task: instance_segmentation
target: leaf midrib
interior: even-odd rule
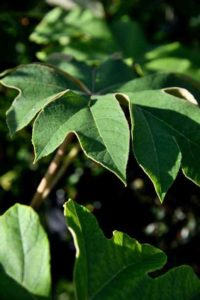
[[[156,116],[149,111],[145,109],[143,109],[140,105],[140,109],[144,111],[145,113],[150,114],[153,118],[162,123],[167,127],[169,127],[171,130],[176,132],[176,134],[180,136],[186,140],[187,140],[187,142],[192,144],[197,147],[200,148],[200,145],[199,145],[192,140],[190,139],[182,133],[174,128],[175,127],[170,126],[170,124]],[[138,106],[137,104],[136,106]]]
[[[101,139],[102,140],[104,145],[105,145],[107,151],[113,162],[116,167],[118,174],[119,172],[119,174],[121,178],[121,173],[119,169],[118,170],[118,166],[115,162],[115,161],[112,156],[107,145],[104,141],[104,139],[101,134],[100,130],[97,124],[94,116],[92,112],[91,107],[89,107],[89,110],[90,112],[95,125],[96,125],[97,130]],[[116,171],[114,170],[113,170],[114,172]],[[122,177],[123,179],[123,176]]]
[[[156,165],[158,177],[160,182],[162,182],[161,179],[161,175],[159,165],[158,154],[157,149],[155,143],[154,137],[150,126],[148,122],[144,112],[143,111],[140,107],[137,107],[137,109],[141,111],[143,117],[147,127],[149,131],[153,146],[155,154],[156,154]]]
[[[28,293],[31,298],[31,299],[36,300],[38,299],[38,296],[33,294],[33,292],[31,291],[29,291],[28,287],[24,284],[25,266],[25,253],[23,243],[23,237],[21,225],[20,219],[18,215],[18,212],[13,216],[17,219],[19,232],[20,238],[20,242],[22,253],[22,261],[21,259],[22,264],[21,281],[18,281],[18,279],[14,277],[10,274],[4,269],[3,269],[5,274],[12,280]],[[4,217],[3,215],[2,217]]]
[[[34,81],[27,80],[23,80],[23,82],[21,81],[18,82],[19,86],[24,83],[26,83],[34,85],[44,86],[47,87],[45,86],[56,88],[62,88],[61,93],[63,91],[68,88],[66,87],[54,84],[47,83]],[[15,80],[15,85],[11,85],[6,83],[6,82],[3,81],[3,78],[0,82],[4,85],[4,84],[11,88],[13,88],[19,90],[20,90],[22,96],[23,95],[27,93],[22,92],[22,91],[21,87],[17,87],[16,85],[16,81]],[[57,91],[56,93],[58,93]],[[64,88],[64,90],[63,89]]]

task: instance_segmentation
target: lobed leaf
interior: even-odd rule
[[[198,154],[200,150],[200,120],[199,107],[183,99],[178,98],[159,90],[153,91],[146,91],[135,93],[127,93],[130,100],[130,112],[132,120],[132,136],[134,153],[138,162],[153,182],[157,193],[162,202],[165,195],[170,186],[174,181],[181,166],[185,175],[200,186],[200,160]]]
[[[118,87],[116,91],[124,92],[124,97],[126,101],[128,95],[131,102],[130,112],[132,119],[132,136],[134,153],[139,164],[151,179],[155,187],[157,194],[162,202],[167,191],[175,179],[181,166],[185,175],[197,184],[200,184],[199,170],[200,166],[198,155],[199,148],[198,143],[200,136],[199,128],[200,123],[199,108],[196,104],[200,101],[200,86],[198,82],[182,75],[173,73],[159,73],[132,80]],[[121,98],[118,94],[117,99]]]
[[[65,206],[65,213],[68,225],[74,239],[76,250],[76,262],[74,272],[74,276],[77,300],[98,300],[102,299],[109,300],[122,300],[126,299],[143,300],[167,300],[178,299],[182,300],[197,299],[200,295],[200,282],[190,267],[184,266],[175,268],[161,276],[152,279],[149,273],[159,269],[166,263],[166,255],[160,250],[148,244],[142,244],[123,233],[115,231],[113,235],[112,239],[106,239],[99,227],[95,219],[87,209],[77,204],[70,199]]]
[[[47,237],[39,221],[37,214],[29,207],[17,204],[11,208],[2,216],[0,218],[0,234],[1,238],[0,257],[0,294],[2,300],[15,300],[19,299],[24,300],[33,299],[44,300],[50,299],[50,288],[51,284],[50,273],[50,257],[48,241]]]
[[[103,64],[91,67],[82,62],[71,60],[64,61],[64,56],[53,57],[53,63],[64,71],[47,65],[33,64],[16,68],[2,74],[1,83],[6,86],[17,89],[19,94],[11,106],[7,114],[7,119],[11,134],[22,128],[38,115],[33,124],[33,132],[32,139],[35,151],[35,161],[53,152],[63,141],[70,131],[77,135],[83,150],[88,157],[99,163],[114,173],[124,182],[126,178],[126,168],[129,151],[129,128],[123,112],[114,96],[105,93],[111,91],[120,92],[117,97],[118,100],[129,96],[134,153],[138,162],[153,182],[157,193],[162,202],[169,188],[175,179],[180,168],[182,168],[185,175],[196,183],[200,184],[199,168],[200,164],[198,157],[199,147],[199,107],[195,105],[200,97],[200,88],[199,83],[187,77],[171,73],[154,74],[137,79],[129,80],[134,72],[120,60],[115,59],[107,60]],[[192,104],[180,98],[188,99]],[[85,98],[79,94],[87,95]],[[71,74],[67,74],[68,69]]]
[[[55,99],[59,97],[63,92],[70,88],[74,88],[77,86],[66,76],[68,75],[61,72],[49,66],[40,64],[28,64],[26,65],[22,65],[18,67],[8,71],[0,81],[0,83],[7,87],[15,89],[19,92],[18,96],[15,99],[10,108],[7,112],[7,120],[8,126],[12,135],[17,131],[21,129],[30,123],[30,122],[43,107],[50,102]]]
[[[82,148],[87,156],[113,172],[124,182],[126,177],[126,166],[128,158],[129,148],[129,128],[125,117],[118,103],[112,95],[98,96],[89,102],[87,99],[82,96],[69,92],[64,95],[64,96],[45,107],[43,111],[38,116],[35,122],[33,130],[33,143],[35,150],[35,154],[36,160],[47,155],[56,149],[64,140],[68,133],[73,132],[76,134],[80,142]]]

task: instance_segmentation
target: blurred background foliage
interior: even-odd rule
[[[151,1],[139,0],[104,0],[100,1],[84,0],[38,0],[20,1],[2,0],[0,4],[0,37],[1,41],[0,54],[0,71],[14,66],[39,60],[50,63],[81,76],[81,72],[87,72],[88,65],[95,66],[109,58],[122,58],[133,71],[134,76],[139,77],[157,71],[176,71],[191,77],[196,80],[200,80],[200,2],[196,0],[155,0]],[[70,236],[67,232],[62,213],[62,206],[65,200],[70,197],[87,206],[96,215],[105,234],[109,237],[114,229],[123,230],[141,242],[148,242],[164,250],[169,257],[166,269],[176,265],[189,264],[200,274],[200,190],[180,174],[167,196],[163,206],[159,203],[151,183],[136,163],[133,157],[130,157],[127,173],[129,186],[125,189],[118,179],[94,163],[87,160],[81,152],[40,209],[41,219],[48,232],[51,244],[52,260],[52,271],[55,299],[64,300],[73,300],[72,271],[75,250]],[[33,150],[30,142],[31,128],[24,129],[11,140],[6,124],[5,113],[16,93],[0,87],[0,190],[0,209],[1,213],[16,202],[29,203],[39,182],[53,156],[46,158],[33,166]]]

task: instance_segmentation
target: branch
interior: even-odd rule
[[[45,189],[43,195],[43,199],[45,199],[63,176],[65,173],[69,165],[70,165],[74,158],[76,158],[78,153],[79,153],[80,149],[80,148],[79,144],[76,144],[70,151],[62,163],[62,165],[55,175],[55,176],[51,182],[50,186]]]
[[[57,173],[64,156],[68,145],[72,138],[73,134],[72,133],[67,136],[67,137],[57,151],[56,155],[55,156],[50,164],[46,173],[42,179],[40,183],[34,196],[33,197],[30,205],[34,208],[38,208],[50,192],[52,189],[52,182],[54,187],[57,182],[56,178],[57,178],[56,172]],[[68,161],[66,168],[68,166],[76,155],[75,154],[78,154],[78,151],[74,151],[74,156],[73,154],[70,150]]]

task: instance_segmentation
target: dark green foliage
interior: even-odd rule
[[[200,184],[200,162],[199,158],[200,122],[199,112],[200,90],[199,33],[198,4],[193,1],[156,2],[134,1],[91,1],[73,0],[51,9],[44,3],[32,2],[10,8],[8,3],[1,2],[1,70],[12,67],[0,74],[0,97],[1,101],[0,190],[1,211],[18,201],[29,202],[39,179],[44,173],[49,157],[62,143],[69,133],[73,133],[72,147],[78,141],[84,154],[79,156],[51,197],[52,202],[47,201],[41,213],[43,224],[48,223],[50,241],[57,236],[55,246],[51,246],[52,256],[53,294],[49,295],[51,288],[48,241],[35,213],[30,208],[18,205],[13,206],[0,218],[0,299],[44,299],[69,300],[108,299],[197,300],[200,296],[199,280],[189,265],[172,268],[174,261],[161,270],[166,262],[166,256],[162,251],[148,244],[140,244],[137,240],[148,238],[152,235],[160,246],[175,251],[178,243],[187,243],[198,231],[199,198],[192,192],[186,200],[184,189],[189,182],[181,176],[179,170],[196,185]],[[62,209],[54,203],[66,200],[65,191],[73,197],[83,202],[96,213],[102,225],[106,224],[112,228],[122,227],[136,234],[137,241],[126,234],[115,230],[111,239],[106,239],[93,217],[87,209],[70,200],[65,206],[68,227],[72,233],[76,250],[76,262],[74,270],[75,294],[72,284],[53,272],[68,272],[68,277],[71,281],[72,245],[68,235],[67,250],[61,255],[63,239],[66,244],[66,235]],[[114,189],[109,196],[106,187],[112,185],[108,172],[103,172],[103,167],[113,173],[129,188],[119,188],[121,181],[114,181]],[[142,170],[148,175],[161,202],[168,195],[162,208],[158,203],[147,178],[143,175]],[[183,190],[183,197],[177,201],[174,192],[166,193],[179,176],[171,190]],[[180,247],[176,264],[189,261]],[[10,141],[6,127],[4,114],[7,109],[7,124],[14,141]],[[193,253],[191,261],[198,273],[198,264]],[[100,185],[100,190],[93,185],[95,176]],[[143,209],[135,212],[138,201]],[[105,185],[101,185],[101,178],[108,178]],[[122,190],[129,196],[124,200]],[[106,201],[110,203],[110,210],[106,211],[107,206]],[[95,201],[94,190],[100,200]],[[86,188],[82,193],[80,182]],[[39,59],[42,63],[30,63]],[[180,176],[184,184],[178,184]],[[57,3],[57,0],[50,0],[46,2]],[[29,146],[32,139],[33,149]],[[66,6],[73,7],[66,11]],[[136,227],[140,230],[139,236]]]

